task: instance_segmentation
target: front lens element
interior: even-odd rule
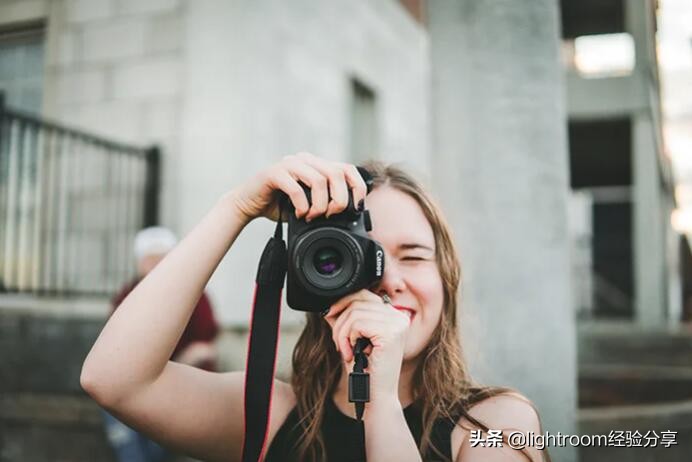
[[[313,257],[313,264],[318,273],[327,276],[331,276],[342,269],[343,261],[343,257],[339,251],[332,247],[325,247],[316,251]]]

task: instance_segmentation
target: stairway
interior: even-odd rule
[[[676,445],[661,447],[652,448],[634,447],[583,447],[579,449],[580,460],[591,462],[620,461],[637,462],[644,461],[667,462],[692,460],[692,330],[684,328],[668,329],[643,329],[629,324],[601,322],[580,325],[578,334],[579,362],[579,401],[578,426],[580,435],[608,434],[612,431],[638,431],[643,435],[654,430],[659,437],[663,431],[677,431]]]
[[[65,302],[38,299],[34,296],[2,295],[0,299],[0,391],[0,462],[41,462],[54,461],[87,462],[100,461],[109,462],[115,460],[103,432],[98,406],[82,391],[79,381],[82,362],[101,329],[107,307],[106,300],[84,300]]]

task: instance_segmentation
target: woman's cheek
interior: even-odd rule
[[[413,269],[408,280],[412,281],[409,287],[419,304],[420,311],[414,319],[409,330],[404,354],[406,358],[414,358],[424,351],[433,336],[442,316],[444,301],[444,290],[442,280],[436,265],[432,263],[428,265],[421,265],[415,269],[415,275]]]
[[[408,332],[404,354],[405,358],[411,358],[415,357],[423,351],[429,342],[436,325],[432,318],[430,311],[424,313],[420,313],[412,322]]]
[[[423,333],[420,328],[413,328],[409,332],[404,350],[404,359],[411,359],[417,357],[425,348],[428,342],[428,336]]]

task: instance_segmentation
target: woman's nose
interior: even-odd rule
[[[395,294],[403,292],[406,288],[406,284],[402,274],[399,270],[395,261],[391,258],[385,258],[385,269],[382,278],[375,291],[380,296],[386,293],[390,298],[394,298]]]

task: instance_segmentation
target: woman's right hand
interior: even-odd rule
[[[356,167],[351,164],[325,160],[308,153],[285,156],[281,161],[261,171],[247,182],[232,191],[236,205],[246,222],[262,215],[275,221],[279,219],[278,192],[282,191],[288,195],[295,209],[296,218],[304,217],[308,222],[321,214],[329,216],[342,211],[348,206],[348,188],[352,190],[354,204],[358,204],[367,195],[367,187]],[[310,205],[299,181],[308,186],[311,191],[312,204]]]

